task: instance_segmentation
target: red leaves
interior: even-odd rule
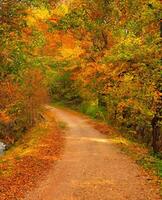
[[[54,17],[51,18],[47,20],[51,21],[49,22],[57,23],[58,22],[58,18]]]

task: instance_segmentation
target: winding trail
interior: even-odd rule
[[[49,107],[54,113],[57,120],[66,123],[67,127],[65,135],[66,141],[64,153],[62,157],[53,168],[47,176],[45,180],[39,184],[37,188],[26,196],[25,200],[160,200],[156,190],[149,182],[147,177],[139,166],[127,156],[120,152],[120,150],[113,144],[112,140],[101,134],[90,125],[87,119],[67,110]]]

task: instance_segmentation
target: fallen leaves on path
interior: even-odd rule
[[[23,141],[22,147],[21,152],[12,150],[10,154],[10,149],[5,159],[2,158],[2,162],[0,162],[0,170],[1,174],[0,183],[0,200],[6,200],[21,199],[26,191],[32,189],[36,184],[38,179],[41,180],[55,162],[54,161],[60,158],[61,151],[63,144],[63,138],[56,124],[53,116],[48,112],[48,122],[45,123],[47,127],[44,131],[44,133],[39,135],[39,128],[37,128],[36,133],[39,137],[33,143],[32,133],[26,134],[22,141]],[[21,148],[19,145],[16,149],[17,148]]]

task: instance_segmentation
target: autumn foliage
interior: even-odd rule
[[[43,82],[43,76],[39,70],[29,70],[24,72],[23,77],[23,81],[21,84],[15,83],[10,78],[0,83],[0,95],[1,99],[0,106],[1,110],[0,115],[0,122],[1,138],[13,143],[16,140],[21,136],[21,134],[33,126],[41,117],[41,113],[44,104],[48,102],[48,97],[47,90]]]
[[[61,30],[65,34],[73,33],[78,45],[82,50],[77,58],[73,57],[66,57],[66,66],[63,65],[61,70],[57,67],[54,69],[57,74],[57,81],[59,78],[59,83],[55,85],[55,100],[60,99],[78,107],[84,112],[94,117],[100,118],[124,130],[130,136],[135,138],[139,141],[146,143],[148,146],[152,146],[154,151],[158,152],[162,150],[161,120],[162,118],[162,89],[161,82],[162,82],[160,62],[160,46],[161,42],[160,31],[160,12],[161,6],[160,1],[128,1],[103,1],[105,0],[81,1],[78,0],[72,3],[68,13],[62,16],[60,20],[56,23],[50,23],[51,31]],[[62,55],[62,60],[58,62],[61,64],[65,58]],[[66,91],[61,96],[62,91]]]
[[[5,142],[13,144],[16,140],[20,138],[22,134],[35,125],[35,123],[41,119],[41,115],[44,104],[48,102],[48,91],[47,86],[43,72],[41,67],[36,64],[37,62],[34,56],[36,51],[37,55],[40,50],[39,50],[43,43],[41,38],[39,32],[34,30],[27,25],[27,20],[26,16],[28,12],[27,9],[28,7],[25,3],[8,1],[2,1],[0,15],[0,40],[1,38],[0,45],[0,138],[4,140]],[[38,44],[34,43],[35,40]]]
[[[152,147],[155,152],[161,151],[162,145],[161,124],[162,106],[161,66],[160,62],[161,48],[160,17],[161,4],[159,0],[145,1],[139,0],[135,1],[127,0],[123,1],[113,0],[108,1],[102,0],[96,0],[88,1],[84,0],[70,1],[42,1],[38,0],[34,1],[17,2],[10,6],[11,1],[7,0],[2,6],[1,13],[0,37],[1,41],[0,66],[0,94],[1,98],[0,107],[0,111],[1,135],[12,134],[14,135],[24,131],[33,125],[39,119],[41,107],[48,100],[48,93],[54,101],[62,101],[68,104],[74,105],[94,117],[102,119],[116,126],[121,128],[130,135]]]

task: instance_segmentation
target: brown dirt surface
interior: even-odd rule
[[[39,185],[32,191],[26,194],[25,200],[160,200],[158,186],[151,181],[149,175],[128,156],[122,153],[120,149],[114,144],[112,139],[96,130],[91,123],[89,123],[88,119],[67,110],[58,108],[54,108],[48,107],[55,115],[59,123],[66,123],[65,136],[66,141],[63,155],[61,160],[58,160],[56,164],[46,177],[46,180],[40,181]]]

